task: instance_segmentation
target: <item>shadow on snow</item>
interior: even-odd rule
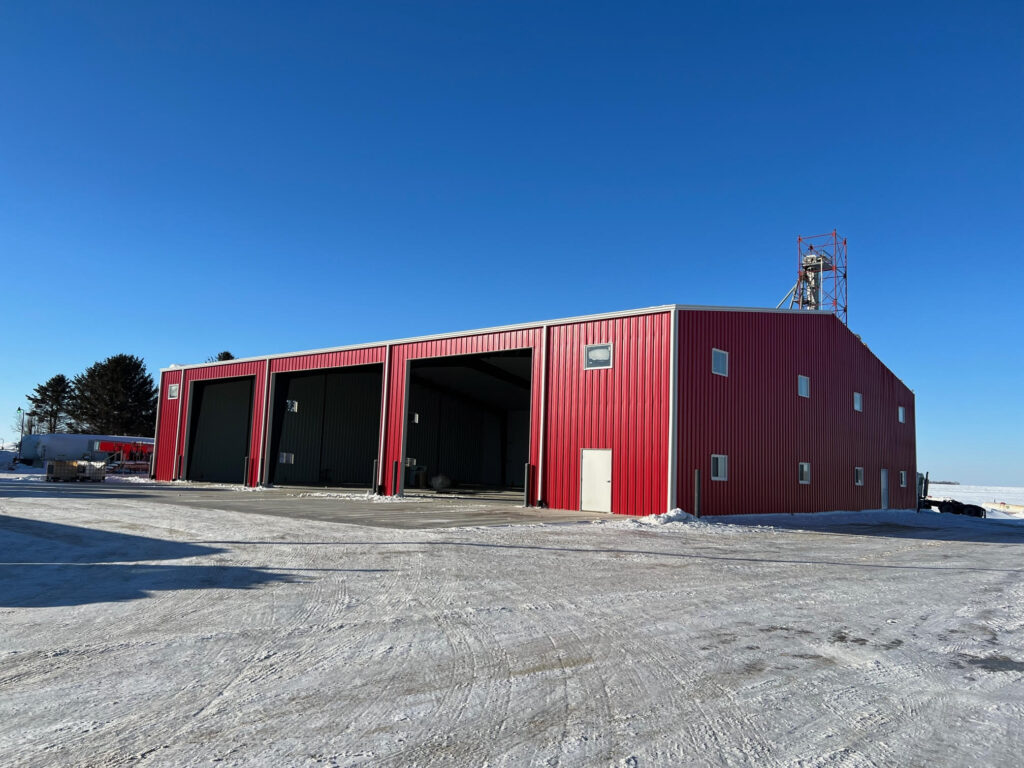
[[[292,577],[255,568],[220,565],[149,564],[137,561],[169,560],[207,556],[225,552],[221,548],[8,516],[0,516],[0,607],[38,607],[79,605],[89,603],[131,600],[149,596],[150,592],[186,589],[245,589],[271,582],[292,581]]]

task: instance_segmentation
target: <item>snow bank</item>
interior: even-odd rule
[[[386,496],[376,495],[369,492],[360,494],[356,493],[330,492],[301,492],[296,495],[300,498],[322,498],[348,500],[376,503],[415,503],[429,500],[424,498],[395,496]]]

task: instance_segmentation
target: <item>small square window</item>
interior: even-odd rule
[[[811,464],[808,462],[799,462],[798,467],[798,482],[801,484],[810,484],[811,480]]]
[[[286,464],[293,465],[295,461],[295,457],[294,453],[288,452],[280,452],[278,464]]]
[[[862,412],[863,410],[862,393],[858,392],[853,392],[853,404],[854,410],[858,412]]]
[[[171,400],[178,399],[179,393],[179,389],[180,385],[178,383],[168,384],[167,393],[167,399]]]
[[[854,475],[855,485],[860,486],[864,486],[864,467],[855,467],[855,471]]]
[[[713,455],[711,457],[711,479],[714,481],[728,481],[728,455]]]
[[[798,375],[798,393],[799,397],[810,398],[810,379],[808,376]]]
[[[588,370],[612,368],[612,344],[607,343],[603,344],[586,345],[584,352],[584,368]]]
[[[728,363],[729,352],[715,348],[712,348],[712,370],[713,374],[728,377],[729,361]]]
[[[906,419],[906,414],[904,406],[898,406],[898,419],[900,423],[905,423]]]
[[[297,400],[285,400],[285,411],[291,413],[297,413],[299,410],[299,404]]]
[[[907,481],[907,471],[900,471],[899,473],[900,487],[905,488]]]

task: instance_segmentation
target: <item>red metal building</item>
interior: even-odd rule
[[[164,369],[161,377],[154,470],[156,478],[273,484],[363,486],[388,494],[428,490],[523,493],[529,504],[637,515],[659,513],[677,507],[707,515],[914,507],[917,498],[914,394],[834,315],[820,311],[667,306],[325,350]]]

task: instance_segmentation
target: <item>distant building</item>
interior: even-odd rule
[[[154,469],[156,478],[272,485],[363,486],[387,495],[435,490],[519,494],[531,505],[635,515],[658,513],[677,507],[710,515],[915,507],[916,452],[914,394],[833,314],[821,311],[669,306],[166,369],[162,371]]]
[[[149,461],[154,445],[154,438],[123,436],[72,434],[35,434],[23,436],[21,453],[22,458],[39,467],[47,460],[84,460],[104,461],[116,454],[120,454],[125,461]]]

